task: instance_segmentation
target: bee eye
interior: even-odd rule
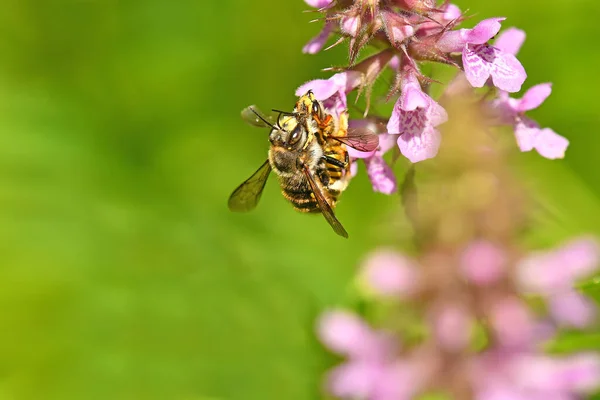
[[[318,114],[320,108],[318,102],[314,101],[312,104],[312,113],[314,114]]]
[[[289,144],[291,145],[295,145],[300,139],[302,135],[301,136],[301,131],[299,126],[298,125],[291,133],[291,135],[288,141]]]

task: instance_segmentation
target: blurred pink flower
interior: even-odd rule
[[[456,352],[462,350],[468,346],[470,342],[473,318],[469,313],[462,305],[445,304],[441,304],[433,307],[431,318],[432,330],[438,344],[447,351]]]
[[[593,319],[595,310],[594,305],[573,289],[576,281],[589,275],[599,267],[600,255],[598,244],[595,240],[588,238],[581,238],[569,242],[556,250],[545,252],[536,252],[521,260],[517,270],[519,283],[524,291],[532,292],[540,294],[548,301],[551,314],[556,321],[562,324],[581,328],[588,325]]]
[[[509,297],[496,300],[492,305],[489,311],[489,320],[499,344],[504,347],[509,348],[524,348],[532,344],[536,327],[534,324],[534,319],[526,305],[519,299],[515,297]]]
[[[416,377],[410,364],[397,359],[397,346],[390,336],[381,332],[374,331],[358,317],[353,314],[342,311],[329,311],[322,316],[319,323],[319,336],[322,342],[334,352],[348,357],[347,361],[330,372],[328,378],[328,388],[333,395],[345,399],[386,400],[396,400],[409,399],[411,394],[416,390]]]
[[[472,243],[463,251],[460,264],[461,271],[465,277],[475,284],[483,286],[496,283],[506,272],[505,270],[507,261],[506,256],[501,248],[491,242],[480,240]]]
[[[377,294],[381,296],[397,296],[401,298],[406,298],[412,294],[418,283],[419,274],[417,265],[414,261],[397,252],[390,250],[378,250],[369,255],[363,265],[360,275],[369,288]]]
[[[551,399],[578,400],[582,394],[588,394],[597,388],[600,381],[600,360],[597,355],[585,353],[569,357],[561,358],[532,353],[516,353],[499,349],[495,349],[479,356],[473,364],[471,380],[475,389],[475,398],[479,400],[544,400]]]

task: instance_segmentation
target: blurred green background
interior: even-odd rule
[[[313,322],[321,309],[349,302],[351,277],[362,255],[377,245],[399,241],[385,222],[399,198],[374,194],[362,173],[345,193],[337,214],[352,236],[347,242],[337,237],[321,218],[297,214],[281,197],[274,178],[267,186],[259,208],[248,215],[231,214],[225,205],[230,192],[266,159],[267,133],[242,123],[238,111],[250,104],[283,109],[293,107],[295,88],[307,80],[328,76],[319,69],[345,62],[345,46],[313,56],[301,54],[301,47],[320,29],[302,1],[222,1],[218,2],[138,0],[1,0],[0,11],[0,399],[174,399],[191,400],[242,399],[318,399],[321,375],[331,361],[313,337]],[[540,82],[554,81],[553,94],[532,116],[572,141],[565,161],[547,161],[535,154],[523,154],[519,166],[541,202],[542,223],[531,243],[546,245],[580,232],[600,232],[600,178],[598,163],[600,114],[598,103],[600,52],[597,46],[599,3],[592,0],[542,2],[462,0],[457,4],[477,15],[469,24],[486,17],[507,16],[505,27],[515,25],[527,30],[528,38],[519,56],[529,73],[527,87]],[[600,340],[573,340],[566,347],[598,346]]]

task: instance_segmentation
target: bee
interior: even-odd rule
[[[321,212],[327,221],[338,235],[348,238],[348,234],[334,214],[333,210],[340,195],[347,186],[349,178],[349,157],[345,146],[349,145],[363,151],[372,151],[378,147],[378,139],[375,133],[347,130],[347,115],[338,121],[323,108],[322,104],[315,99],[311,91],[301,96],[292,112],[275,111],[279,113],[274,123],[270,122],[251,105],[242,112],[242,117],[253,125],[271,128],[269,136],[270,146],[267,159],[252,176],[242,183],[231,195],[228,202],[229,210],[243,212],[255,209],[272,169],[278,177],[283,196],[300,212]]]

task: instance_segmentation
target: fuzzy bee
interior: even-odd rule
[[[327,113],[320,102],[315,99],[310,90],[298,100],[293,112],[280,112],[273,124],[251,105],[242,112],[242,118],[254,125],[271,128],[269,136],[270,146],[267,159],[254,174],[233,191],[229,199],[228,205],[231,211],[245,212],[254,209],[257,205],[271,170],[277,175],[284,197],[291,202],[295,209],[302,212],[321,212],[337,234],[347,238],[348,234],[334,214],[333,210],[340,195],[347,186],[350,175],[349,170],[349,159],[346,146],[350,146],[362,151],[372,151],[378,147],[378,137],[369,131],[355,130],[348,130],[346,112],[338,119]]]

